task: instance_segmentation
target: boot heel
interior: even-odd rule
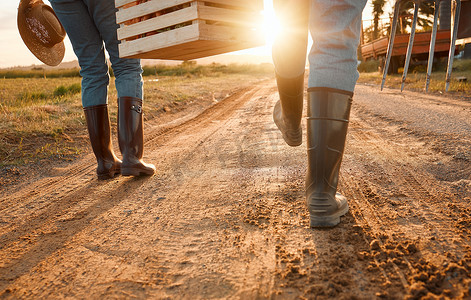
[[[109,172],[99,173],[97,174],[98,180],[106,180],[111,179],[119,175],[120,175],[120,162],[113,167],[111,167],[113,168],[107,171]]]
[[[288,145],[293,147],[300,146],[302,143],[302,131],[301,126],[299,129],[290,131],[285,131],[287,132],[283,133],[283,137],[285,141]]]
[[[340,222],[340,217],[335,217],[331,216],[327,217],[320,217],[311,215],[310,218],[310,227],[312,228],[325,227],[333,227],[339,224]]]
[[[310,227],[334,227],[340,223],[340,217],[344,216],[348,212],[349,208],[347,200],[343,195],[337,193],[335,197],[335,204],[331,204],[327,205],[326,201],[318,201],[311,199],[310,204],[308,204],[310,213]],[[334,211],[332,211],[332,207],[336,207]]]
[[[121,169],[121,175],[124,176],[138,176],[140,175],[140,171],[136,169],[132,168],[124,168],[126,169]]]
[[[99,181],[100,180],[106,180],[114,178],[117,174],[114,172],[110,173],[102,174],[97,175]]]
[[[121,175],[124,176],[152,176],[155,172],[153,169],[145,170],[141,168],[122,168],[121,171]]]
[[[303,106],[304,86],[304,73],[296,78],[284,78],[276,74],[276,77],[280,100],[275,105],[273,112],[273,119],[276,125],[281,132],[284,140],[290,146],[295,147],[302,144],[302,132],[301,123]]]

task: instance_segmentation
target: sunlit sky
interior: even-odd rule
[[[34,64],[43,64],[31,54],[23,42],[18,32],[16,20],[17,16],[17,8],[20,0],[4,0],[2,4],[2,10],[0,10],[0,68],[6,68],[16,66],[28,66]],[[246,54],[268,56],[271,54],[271,47],[269,44],[273,39],[273,35],[269,29],[267,35],[267,46],[237,52],[232,54]],[[272,23],[274,18],[273,8],[270,0],[264,0],[265,4],[265,8],[264,15],[267,23],[266,28],[274,28]],[[65,43],[66,45],[66,52],[63,62],[77,60],[72,50],[70,43],[66,37]],[[371,5],[368,3],[363,14],[363,19],[371,19]],[[45,4],[49,4],[48,0],[43,0]]]

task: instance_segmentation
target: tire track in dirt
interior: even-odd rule
[[[430,150],[419,139],[406,135],[389,139],[385,127],[388,123],[382,123],[378,120],[370,120],[362,124],[363,128],[354,127],[351,137],[364,147],[366,153],[373,154],[372,159],[377,170],[372,175],[377,175],[378,181],[387,182],[389,186],[394,186],[395,190],[390,192],[390,196],[393,196],[395,202],[407,202],[407,206],[411,211],[408,216],[416,218],[430,231],[429,238],[435,237],[449,231],[449,224],[452,218],[443,214],[446,208],[443,204],[450,201],[453,196],[450,190],[426,171],[428,163],[441,155]],[[370,198],[376,198],[378,191],[384,190],[384,187],[376,187],[372,184],[372,188],[363,189]],[[435,219],[439,220],[444,219],[440,227],[426,225]],[[369,124],[380,125],[382,133],[374,129]],[[408,145],[421,145],[422,149],[416,148],[410,149]],[[371,181],[376,176],[367,176],[366,182]],[[397,139],[408,142],[397,143]],[[388,130],[396,130],[395,125]],[[417,160],[421,156],[426,159]],[[363,132],[368,130],[368,136]],[[455,232],[449,236],[454,236]]]
[[[159,239],[166,247],[157,252],[157,256],[163,258],[162,267],[170,281],[168,287],[161,292],[167,295],[186,298],[195,295],[203,295],[208,292],[214,297],[225,295],[252,295],[251,285],[257,284],[257,280],[250,280],[254,275],[247,267],[245,262],[239,264],[237,260],[229,260],[225,257],[241,257],[232,250],[233,243],[228,248],[225,239],[221,239],[222,235],[228,236],[230,230],[239,226],[228,222],[227,218],[234,218],[233,198],[225,196],[231,194],[232,187],[225,184],[231,181],[227,178],[235,169],[236,165],[230,155],[236,155],[240,148],[228,138],[228,132],[237,131],[238,119],[221,118],[209,116],[210,123],[206,126],[199,125],[187,130],[180,136],[165,146],[171,149],[181,149],[182,145],[187,149],[180,155],[174,155],[171,150],[165,152],[171,159],[165,163],[166,167],[162,171],[163,173],[172,172],[177,175],[173,178],[162,178],[164,185],[173,187],[165,196],[169,199],[173,199],[175,205],[161,207],[163,229]],[[263,90],[251,96],[251,101],[257,100],[267,92]],[[188,150],[188,139],[195,140],[195,135],[199,137],[193,142],[193,146]],[[232,275],[220,273],[226,268],[232,270]],[[241,272],[245,272],[246,279],[240,283]],[[220,203],[220,197],[228,198],[226,203]],[[206,191],[202,200],[199,191]],[[206,274],[202,280],[202,270]],[[231,113],[238,113],[237,109]]]
[[[80,199],[70,217],[83,216],[83,222],[71,221],[69,227],[60,229],[62,236],[56,239],[52,238],[38,246],[56,245],[40,253],[29,251],[33,258],[31,263],[24,262],[27,257],[11,255],[9,267],[20,270],[3,279],[4,294],[24,297],[71,294],[98,297],[177,297],[294,298],[312,293],[327,296],[346,295],[370,295],[380,289],[374,286],[375,279],[367,276],[370,260],[358,261],[355,255],[360,250],[370,251],[360,228],[352,227],[353,218],[349,215],[343,225],[331,231],[312,232],[309,228],[302,189],[305,168],[303,147],[293,149],[285,146],[271,119],[271,109],[277,97],[273,82],[265,87],[244,95],[218,117],[215,111],[168,134],[160,136],[158,142],[149,144],[148,160],[156,162],[160,172],[150,180],[126,181],[120,178],[103,185],[109,187],[110,194],[98,191],[89,197],[103,199],[97,203],[87,203],[85,198]],[[41,231],[48,226],[37,223]],[[51,214],[50,223],[54,224],[55,219]],[[109,204],[101,203],[108,198]]]
[[[362,278],[359,274],[367,274],[370,261],[358,262],[356,258],[356,252],[361,250],[368,251],[369,245],[362,236],[361,229],[351,227],[352,218],[345,225],[330,231],[313,232],[308,225],[307,211],[304,203],[305,147],[291,148],[285,145],[271,121],[271,111],[276,98],[276,89],[268,96],[268,101],[253,103],[237,117],[243,124],[234,130],[240,137],[240,149],[236,151],[228,151],[224,148],[224,160],[228,157],[238,157],[238,162],[228,164],[238,166],[232,180],[234,186],[229,190],[242,200],[239,207],[242,218],[241,233],[229,234],[227,239],[238,247],[238,252],[248,251],[243,247],[248,245],[251,250],[247,256],[252,257],[251,264],[258,265],[256,261],[261,260],[273,278],[273,283],[267,283],[267,287],[257,289],[268,292],[257,296],[285,299],[294,299],[300,297],[307,297],[314,293],[322,297],[333,297],[341,295],[373,295],[381,290],[373,286],[371,278]],[[356,261],[354,266],[350,266],[352,254]],[[254,119],[254,111],[259,113]],[[259,256],[265,252],[267,256]]]
[[[419,298],[431,294],[458,299],[469,293],[469,226],[464,216],[467,212],[458,183],[440,181],[435,170],[441,166],[434,163],[452,161],[447,153],[437,151],[434,144],[413,130],[408,124],[388,115],[365,109],[360,100],[373,92],[358,89],[341,176],[340,191],[347,196],[351,208],[338,227],[326,230],[311,230],[304,200],[304,178],[306,170],[305,145],[294,148],[286,146],[272,121],[272,110],[277,98],[275,84],[272,80],[243,90],[179,125],[170,122],[167,130],[157,126],[147,134],[146,159],[155,163],[159,172],[149,179],[117,178],[105,183],[93,181],[77,183],[81,190],[52,196],[45,200],[51,209],[41,211],[43,219],[29,215],[21,226],[4,235],[7,245],[0,249],[0,298],[41,298],[70,296],[80,298],[189,298],[193,299],[226,298],[259,299]],[[470,164],[455,164],[455,171],[465,174]]]
[[[132,192],[139,188],[145,180],[139,179],[119,178],[105,182],[101,182],[91,179],[84,182],[83,177],[95,177],[92,171],[94,164],[94,160],[87,157],[75,165],[62,177],[44,180],[27,191],[22,190],[11,197],[6,197],[5,202],[10,203],[9,211],[14,212],[26,220],[22,222],[16,222],[16,226],[2,228],[0,239],[0,253],[2,261],[0,274],[9,274],[0,278],[0,288],[15,278],[22,275],[50,254],[64,246],[66,240],[79,232],[98,216],[106,212],[122,200],[131,196]],[[208,113],[221,119],[225,117],[257,91],[257,87],[241,90],[227,99],[222,101],[195,117],[183,117],[180,123],[170,122],[173,124],[165,128],[152,128],[146,142],[148,144],[154,139],[159,137],[163,140],[170,139],[180,131],[180,127],[198,127],[208,119]],[[45,204],[41,207],[35,207],[36,211],[27,215],[21,207],[28,207],[29,203],[39,201]],[[31,198],[31,191],[39,189],[37,193],[32,193],[36,196]],[[62,181],[69,181],[68,185],[63,188]],[[99,201],[102,199],[114,199],[111,201]],[[80,167],[84,164],[89,164],[85,167]]]
[[[96,181],[94,171],[96,162],[93,154],[89,154],[84,158],[67,168],[61,170],[61,173],[52,178],[48,177],[18,188],[16,192],[10,195],[4,194],[0,203],[0,212],[3,217],[3,223],[7,223],[11,226],[6,226],[2,228],[3,234],[16,228],[21,228],[23,224],[16,224],[7,217],[13,212],[28,217],[42,218],[41,215],[48,206],[55,203],[52,199],[68,197],[70,199],[81,199],[81,185],[90,184]],[[163,125],[147,124],[149,128],[146,129],[145,143],[147,147],[153,143],[153,147],[157,146],[165,142],[167,138],[179,132],[181,126],[199,126],[199,120],[206,118],[209,115],[221,110],[220,105],[225,112],[231,112],[235,107],[242,105],[237,101],[232,100],[239,99],[251,90],[250,88],[245,88],[233,94],[225,101],[220,102],[202,111],[199,110],[177,118]],[[0,236],[0,250],[4,244],[4,236]],[[11,203],[18,203],[22,205],[21,208]],[[58,210],[52,206],[51,211]],[[154,140],[159,139],[158,143]]]
[[[22,200],[29,198],[31,202],[45,195],[56,192],[60,185],[64,190],[58,191],[63,194],[67,190],[72,190],[67,184],[64,188],[62,182],[68,182],[73,179],[81,179],[90,173],[95,167],[95,159],[93,155],[89,154],[79,162],[65,169],[60,169],[60,175],[52,178],[48,177],[41,180],[37,180],[33,184],[29,184],[22,186],[15,193],[6,192],[1,195],[2,200],[0,203],[0,212],[7,208],[11,207],[11,202]],[[201,119],[203,114],[211,114],[214,110],[218,110],[221,102],[211,107],[201,110],[197,110],[184,115],[170,121],[162,125],[150,122],[146,123],[145,146],[155,142],[155,140],[171,130],[173,134],[178,131],[178,127],[185,125],[196,118]],[[246,93],[251,88],[245,88],[230,96],[224,103],[231,102],[232,99],[235,99]],[[227,110],[229,111],[239,104],[232,104],[235,105]]]
[[[401,120],[378,114],[359,105],[354,108],[349,136],[348,151],[344,160],[342,186],[346,186],[346,194],[349,199],[354,199],[354,211],[361,211],[368,227],[372,228],[377,243],[374,247],[380,252],[375,254],[378,267],[383,269],[384,273],[396,273],[402,283],[404,293],[412,297],[419,297],[431,294],[458,298],[469,294],[469,252],[471,243],[468,230],[456,225],[456,219],[464,214],[449,209],[450,205],[467,206],[461,197],[449,189],[446,184],[437,180],[435,176],[429,172],[431,163],[445,159],[444,154],[428,148],[427,137],[418,132],[410,133],[414,128],[408,129],[408,125]],[[456,281],[448,277],[457,265],[459,270]],[[469,164],[459,171],[464,172],[469,168]],[[358,174],[368,175],[359,178]]]

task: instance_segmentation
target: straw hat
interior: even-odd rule
[[[42,0],[21,0],[18,9],[17,23],[20,34],[24,42],[30,51],[40,60],[44,63],[51,66],[57,66],[63,59],[65,52],[65,47],[63,41],[65,37],[66,33],[63,27],[51,7],[43,3]]]

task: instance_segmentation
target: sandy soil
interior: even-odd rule
[[[357,87],[346,150],[341,173],[340,191],[349,199],[350,210],[337,228],[323,230],[310,230],[304,201],[305,145],[295,148],[286,146],[271,119],[271,112],[277,97],[274,81],[267,81],[240,91],[210,107],[196,106],[147,124],[145,159],[156,164],[158,172],[154,177],[137,179],[120,177],[107,181],[97,181],[94,174],[95,162],[91,154],[73,164],[56,166],[24,178],[21,183],[3,188],[0,195],[0,298],[80,298],[99,299],[103,298],[210,299],[224,298],[247,299],[368,299],[469,298],[471,285],[470,218],[471,153],[471,103],[447,98],[393,90],[380,91],[377,87],[361,85]]]

